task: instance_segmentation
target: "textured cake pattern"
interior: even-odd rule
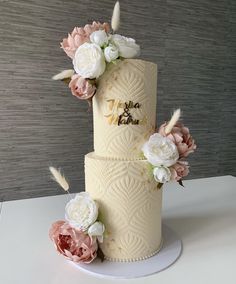
[[[159,249],[161,240],[161,212],[162,190],[157,190],[156,183],[151,176],[148,164],[145,160],[128,161],[119,161],[102,158],[97,156],[93,153],[89,153],[85,158],[86,192],[87,190],[95,201],[99,202],[100,218],[106,225],[106,235],[103,243],[101,247],[106,257],[112,259],[123,261],[131,261],[145,258],[151,255]]]
[[[156,115],[156,98],[157,64],[136,59],[128,59],[119,62],[115,65],[111,64],[99,81],[99,87],[97,92],[93,99],[94,125],[94,149],[97,155],[119,159],[136,159],[140,157],[140,148],[148,138],[155,131]],[[131,108],[130,112],[133,118],[139,120],[139,125],[117,125],[117,123],[110,123],[112,119],[117,113],[119,114],[123,111],[122,107],[118,109],[115,105],[118,101],[121,103],[132,101],[131,102],[140,104],[140,108]],[[113,106],[109,110],[109,105]]]

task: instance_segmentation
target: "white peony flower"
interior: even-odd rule
[[[149,163],[150,163],[154,166],[163,166],[168,167],[174,164],[175,164],[179,157],[179,154],[176,146],[169,138],[165,137],[164,137],[158,133],[154,133],[156,134],[151,135],[148,141],[143,145],[142,150]]]
[[[106,32],[104,31],[106,30],[97,30],[99,31],[94,31],[90,36],[90,40],[91,42],[100,46],[102,46],[108,43],[108,37]]]
[[[106,65],[104,56],[102,51],[99,45],[92,43],[87,43],[87,42],[83,44],[76,50],[74,59],[73,60],[74,70],[75,68],[76,73],[84,78],[91,78],[89,79],[97,78],[102,75],[105,70]]]
[[[88,227],[95,222],[98,216],[98,207],[94,200],[91,198],[87,192],[81,192],[76,195],[74,199],[70,200],[67,204],[65,210],[65,218],[69,223],[72,227],[75,227],[84,231],[87,230]]]
[[[113,36],[112,34],[111,40],[117,47],[119,51],[120,56],[126,58],[132,58],[139,55],[140,53],[140,46],[136,44],[135,40],[133,38],[129,38],[122,36],[118,34],[114,34]]]
[[[107,62],[110,62],[118,58],[119,54],[119,52],[116,46],[111,44],[105,48],[104,51],[105,58]]]
[[[103,223],[96,221],[98,222],[96,222],[89,227],[88,231],[88,235],[92,237],[92,236],[96,236],[98,240],[98,241],[102,243],[103,241],[103,234],[105,230],[105,227]]]
[[[170,181],[171,177],[171,170],[170,172],[169,168],[161,166],[162,167],[155,167],[153,170],[153,174],[156,181],[160,183],[165,183],[169,181]]]

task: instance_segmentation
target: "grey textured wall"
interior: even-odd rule
[[[92,0],[14,0],[0,0],[0,200],[17,199],[62,193],[50,179],[47,169],[49,165],[61,166],[71,182],[73,191],[84,190],[83,155],[92,150],[92,114],[87,112],[87,105],[71,96],[70,91],[62,83],[50,81],[50,77],[59,71],[71,67],[70,61],[59,47],[59,42],[76,25],[83,25],[93,20],[109,21],[115,1],[107,0],[98,1]],[[192,170],[190,178],[230,174],[236,173],[235,151],[235,98],[236,82],[235,78],[236,40],[236,2],[232,0],[153,0],[139,1],[121,0],[122,13],[120,33],[135,38],[142,47],[142,58],[157,62],[159,67],[158,90],[158,122],[168,119],[170,112],[175,108],[180,106],[184,114],[184,120],[191,129],[198,145],[198,151],[190,159]]]

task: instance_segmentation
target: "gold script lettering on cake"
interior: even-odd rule
[[[126,125],[130,124],[135,125],[145,124],[146,122],[146,118],[138,119],[134,118],[130,111],[132,109],[138,109],[141,107],[140,103],[134,103],[133,101],[125,102],[115,99],[109,99],[108,101],[107,99],[109,113],[104,115],[107,119],[109,124],[122,125]]]

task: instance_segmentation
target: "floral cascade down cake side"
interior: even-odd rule
[[[50,230],[50,237],[59,253],[75,262],[89,263],[98,257],[112,261],[136,261],[150,257],[158,252],[161,248],[162,243],[161,220],[162,193],[165,182],[176,181],[183,186],[182,179],[189,174],[189,165],[185,158],[196,149],[196,145],[187,128],[180,121],[180,109],[176,110],[169,121],[164,123],[157,129],[156,120],[157,64],[134,58],[140,54],[140,48],[134,39],[116,34],[120,21],[120,7],[118,1],[114,8],[111,24],[95,22],[82,28],[76,27],[68,37],[62,41],[61,46],[65,52],[72,60],[74,70],[65,70],[53,77],[54,80],[61,80],[67,83],[73,95],[79,99],[86,100],[93,111],[94,131],[94,152],[88,153],[85,157],[85,191],[78,194],[67,203],[65,210],[65,220],[55,221]],[[59,170],[49,167],[53,177],[63,189],[69,193],[69,184]]]

